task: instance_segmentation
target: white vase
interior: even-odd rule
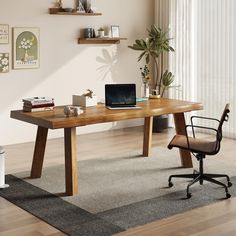
[[[74,9],[75,8],[74,3],[74,1],[72,0],[63,0],[62,3],[62,7],[65,8],[70,8]]]
[[[143,83],[141,86],[141,97],[148,98],[149,98],[149,84],[147,83]]]
[[[29,51],[25,50],[24,58],[23,61],[26,62],[28,61],[28,52]]]
[[[105,34],[103,30],[98,30],[98,37],[104,37]]]

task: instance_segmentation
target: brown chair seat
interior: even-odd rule
[[[201,153],[205,153],[206,154],[211,155],[215,154],[216,146],[217,145],[216,141],[209,141],[205,139],[201,139],[190,137],[188,137],[189,143],[189,148],[188,146],[187,137],[184,135],[175,135],[171,142],[169,143],[168,148],[177,147],[183,149],[189,150],[193,152]]]

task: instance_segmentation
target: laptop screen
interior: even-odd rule
[[[136,104],[136,85],[134,84],[106,84],[105,87],[105,105],[108,106],[114,107],[125,106],[135,106]]]

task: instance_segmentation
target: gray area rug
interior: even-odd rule
[[[56,196],[43,190],[36,187],[11,175],[6,175],[6,182],[10,184],[10,186],[8,189],[4,189],[0,191],[0,195],[14,204],[20,207],[41,219],[46,222],[57,228],[63,232],[69,235],[77,235],[81,236],[90,235],[106,236],[114,234],[122,231],[123,229],[107,221],[76,206],[67,202]]]
[[[41,179],[28,179],[29,172],[19,173],[14,176],[10,175],[6,176],[6,182],[10,184],[10,188],[0,191],[0,195],[20,207],[26,210],[69,235],[112,235],[132,227],[146,224],[159,219],[213,203],[225,198],[224,190],[220,187],[210,184],[204,184],[202,187],[197,184],[191,190],[193,198],[186,200],[186,192],[185,188],[187,183],[185,179],[174,179],[174,187],[167,189],[167,180],[169,175],[181,173],[191,173],[193,169],[188,169],[178,168],[179,164],[178,152],[172,152],[173,156],[165,148],[159,148],[154,150],[152,158],[142,158],[136,153],[125,154],[119,157],[110,157],[81,161],[78,162],[79,180],[79,195],[71,197],[67,197],[63,196],[64,188],[64,166],[61,165],[44,169],[43,174]],[[235,171],[233,167],[224,163],[218,158],[210,158],[206,160],[207,171],[214,173],[225,171],[231,176],[233,175]],[[236,196],[236,186],[234,184],[230,189],[231,196]],[[232,177],[231,180],[233,184],[236,182],[236,177]],[[194,162],[196,168],[198,163]]]

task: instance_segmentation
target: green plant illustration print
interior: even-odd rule
[[[32,61],[38,60],[38,42],[37,38],[33,33],[28,31],[24,31],[17,37],[16,44],[16,59],[17,61],[21,61],[25,63]]]

